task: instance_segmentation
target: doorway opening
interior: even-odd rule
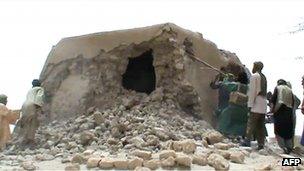
[[[141,92],[149,94],[153,91],[155,90],[156,79],[154,66],[153,65],[153,51],[154,50],[150,49],[139,56],[134,58],[129,58],[129,60],[127,68],[125,73],[123,74],[122,85],[125,89],[129,89],[134,90],[138,92]]]

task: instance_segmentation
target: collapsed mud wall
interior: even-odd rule
[[[207,121],[212,122],[212,112],[216,105],[216,91],[212,91],[209,87],[209,83],[217,73],[202,67],[205,67],[188,57],[184,50],[183,41],[186,37],[190,38],[193,42],[193,48],[196,57],[204,60],[217,67],[219,67],[227,64],[230,59],[239,62],[236,56],[231,55],[225,51],[221,51],[212,43],[204,39],[201,34],[188,31],[172,24],[164,24],[144,28],[87,35],[78,37],[64,39],[57,44],[52,50],[49,55],[40,78],[46,91],[46,104],[44,108],[50,120],[66,118],[84,113],[89,107],[96,107],[101,110],[113,107],[116,101],[118,96],[127,96],[129,88],[123,85],[126,73],[132,59],[139,58],[148,53],[152,56],[152,65],[155,78],[155,83],[150,80],[138,80],[132,85],[141,86],[138,84],[155,84],[149,86],[161,89],[168,98],[176,100],[175,104],[188,113],[199,116]],[[143,70],[139,70],[132,73],[140,75]],[[131,77],[126,81],[132,81]]]

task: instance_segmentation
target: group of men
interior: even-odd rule
[[[219,89],[219,101],[218,108],[215,113],[217,114],[218,125],[217,127],[219,131],[228,137],[231,136],[240,136],[244,138],[240,142],[242,146],[251,146],[251,141],[255,137],[258,143],[258,150],[263,149],[265,145],[265,140],[267,132],[265,125],[265,118],[267,111],[267,105],[271,108],[269,113],[273,113],[274,127],[274,132],[279,145],[284,151],[284,153],[289,154],[293,149],[294,145],[293,138],[294,140],[296,117],[296,111],[301,103],[301,101],[293,94],[291,84],[283,79],[278,80],[273,93],[267,93],[267,80],[265,76],[262,72],[264,66],[262,62],[255,62],[252,71],[252,75],[247,74],[249,79],[248,90],[244,89],[240,91],[239,87],[231,91],[230,84],[236,84],[240,87],[247,87],[246,79],[239,79],[240,75],[244,75],[245,68],[239,71],[238,75],[236,75],[237,79],[231,79],[231,73],[224,68],[220,69],[225,73],[221,80],[218,76],[211,84],[211,88],[215,89]],[[304,146],[304,130],[303,132],[301,143]],[[304,115],[304,99],[301,108]],[[304,89],[304,75],[301,81]],[[233,128],[238,129],[236,132]],[[269,103],[266,102],[268,98]]]
[[[0,151],[5,148],[8,143],[12,140],[17,146],[22,147],[33,147],[35,144],[35,134],[38,128],[39,124],[39,116],[42,112],[42,108],[44,101],[44,90],[41,86],[40,81],[35,78],[32,82],[32,87],[27,94],[26,99],[22,106],[21,111],[17,110],[10,110],[6,107],[7,101],[7,96],[3,94],[0,95]],[[9,124],[15,124],[17,120],[17,123],[13,133],[13,137],[12,139]]]

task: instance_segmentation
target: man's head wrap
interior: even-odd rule
[[[255,64],[254,65],[258,71],[261,71],[262,70],[264,66],[262,62],[258,61],[253,63]]]
[[[269,91],[266,95],[267,100],[271,100],[272,96],[273,96],[272,92]]]
[[[5,104],[7,103],[7,96],[3,94],[0,94],[0,103]]]
[[[39,80],[38,79],[34,79],[32,82],[32,86],[35,87],[41,86],[41,84]]]
[[[277,85],[287,85],[287,83],[284,79],[280,79],[277,81]]]
[[[291,85],[290,81],[287,81],[287,86],[291,89],[292,89],[292,85]]]

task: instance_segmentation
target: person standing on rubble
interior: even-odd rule
[[[272,102],[273,106],[271,111],[274,113],[274,129],[276,137],[277,140],[279,145],[284,151],[284,153],[288,154],[292,151],[293,147],[293,132],[294,134],[293,127],[294,127],[293,122],[293,116],[294,96],[292,90],[287,86],[287,82],[285,80],[282,79],[278,80],[277,85],[274,91],[271,102]]]
[[[265,140],[265,117],[267,110],[267,101],[266,97],[267,91],[267,81],[265,76],[262,72],[262,70],[264,66],[262,62],[255,62],[253,68],[252,72],[253,74],[250,79],[248,95],[248,108],[250,112],[249,117],[247,124],[246,138],[244,140],[241,144],[243,146],[251,146],[251,140],[254,134],[256,137],[258,142],[258,146],[257,150],[263,149],[264,148]]]
[[[301,109],[302,114],[304,114],[304,75],[302,76],[302,80],[303,94],[303,98],[302,102]],[[304,128],[303,130],[301,140],[301,142],[300,142],[303,147],[304,145]]]
[[[219,131],[223,134],[227,136],[232,138],[236,138],[240,136],[243,137],[245,136],[248,116],[247,117],[248,110],[247,105],[248,97],[247,95],[248,85],[247,85],[249,81],[246,72],[242,72],[238,74],[237,81],[235,81],[223,83],[226,88],[230,93],[229,104],[229,106],[224,109],[220,115],[219,120]]]
[[[214,113],[216,117],[218,117],[224,108],[225,109],[229,104],[229,96],[230,92],[228,91],[224,85],[225,82],[230,82],[234,81],[234,75],[229,73],[227,74],[220,74],[216,76],[215,80],[210,83],[210,87],[213,89],[218,89],[218,104],[217,108]],[[222,69],[221,67],[222,71],[226,72],[223,67]]]
[[[19,117],[19,111],[16,111],[10,110],[6,107],[7,101],[7,96],[3,94],[1,94],[0,97],[0,151],[4,149],[6,146],[6,145],[11,138],[11,136],[9,124],[14,124]]]
[[[295,140],[295,134],[296,118],[296,111],[299,106],[300,106],[301,102],[301,101],[294,93],[293,96],[294,100],[293,111],[293,138],[292,145],[294,148]],[[292,91],[292,86],[290,82],[288,80],[287,85]]]
[[[223,87],[222,82],[223,82],[225,77],[226,71],[225,67],[221,67],[219,70],[223,72],[216,75],[214,80],[210,83],[210,87],[213,89],[218,89],[218,105],[216,110],[215,111],[215,115],[218,116],[222,110],[228,106],[229,96],[229,92]]]
[[[26,100],[23,105],[21,111],[22,116],[21,117],[19,125],[20,127],[18,132],[16,133],[18,134],[17,139],[18,137],[17,143],[23,145],[27,146],[27,145],[31,146],[35,145],[35,133],[39,126],[39,121],[38,117],[42,114],[42,107],[44,103],[44,90],[41,86],[40,80],[36,79],[35,78],[32,82],[32,87],[29,91],[26,97]]]

